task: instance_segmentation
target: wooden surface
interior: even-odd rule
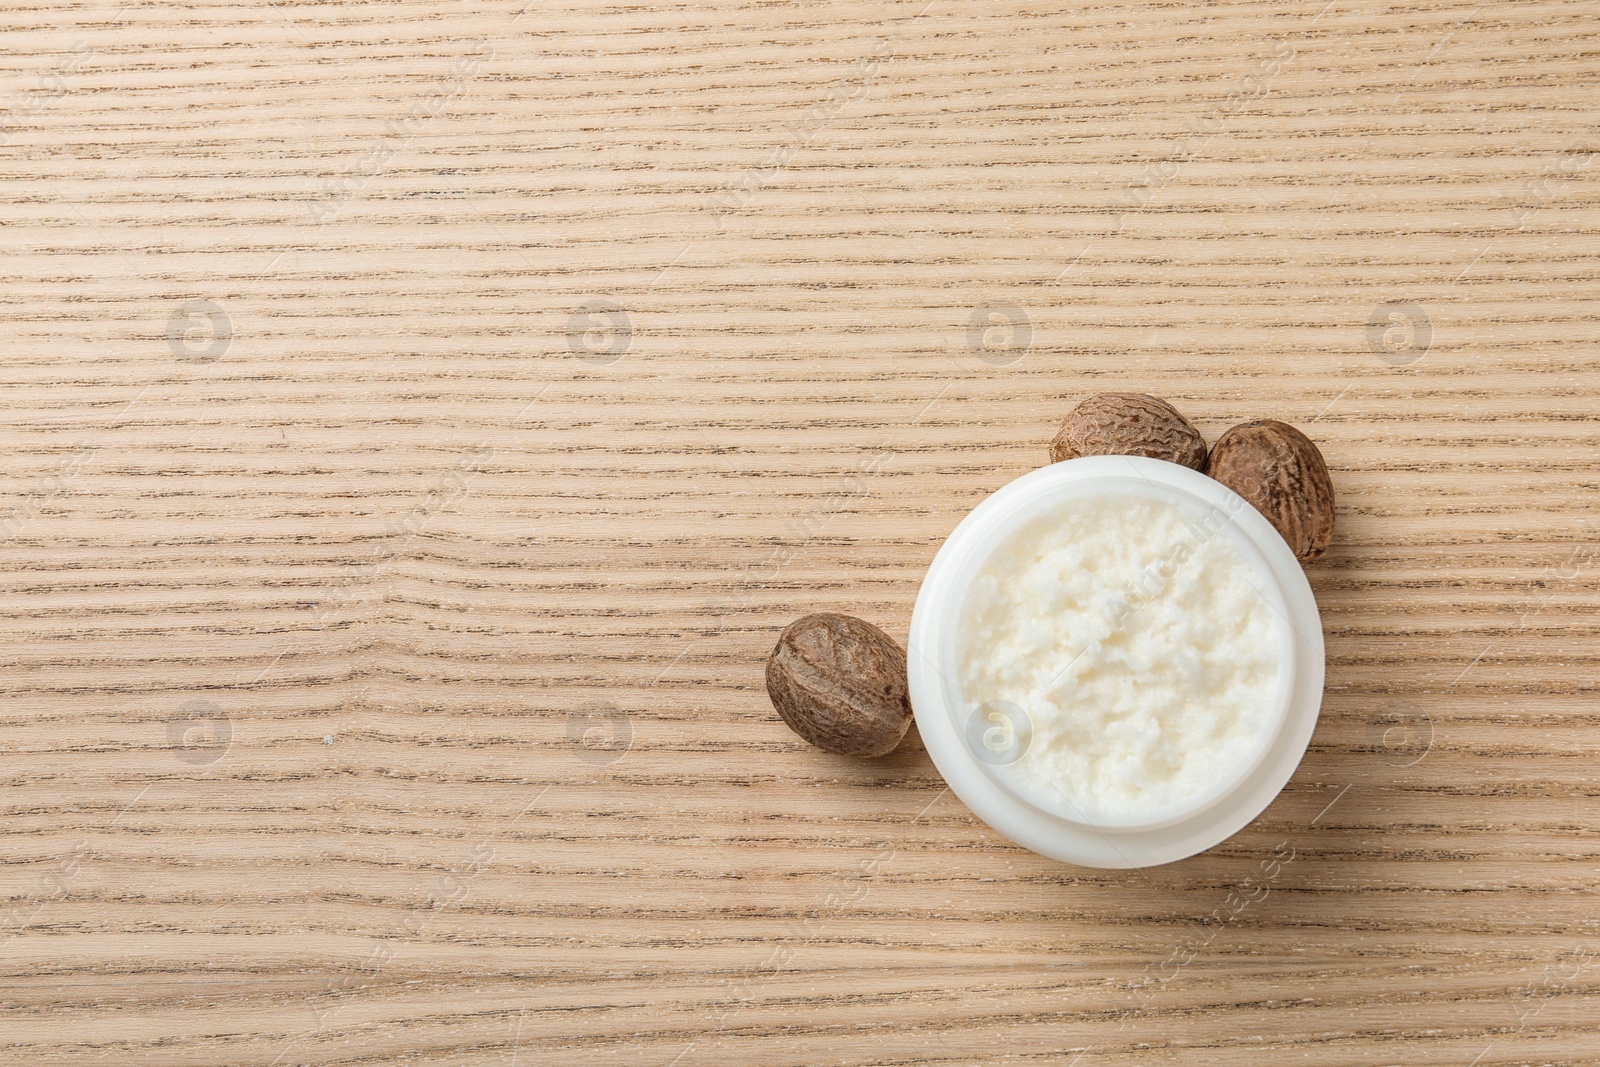
[[[1496,1064],[1600,1063],[1596,649],[1600,212],[1600,9],[1594,2],[830,3],[665,6],[463,2],[206,4],[92,1],[0,8],[4,428],[0,1062],[21,1065],[409,1065]],[[1341,499],[1335,545],[1311,570],[1328,637],[1328,695],[1312,747],[1285,793],[1254,825],[1204,856],[1142,872],[1075,869],[1009,846],[949,794],[914,734],[892,758],[856,762],[810,750],[777,721],[762,690],[762,662],[782,624],[811,609],[854,612],[903,639],[920,577],[944,535],[985,494],[1041,463],[1056,422],[1079,397],[1109,387],[1167,396],[1212,439],[1235,421],[1272,416],[1303,426],[1326,452]]]

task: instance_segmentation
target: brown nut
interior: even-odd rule
[[[1302,562],[1322,554],[1331,540],[1335,517],[1333,485],[1323,457],[1315,444],[1295,427],[1273,420],[1256,420],[1230,428],[1214,445],[1204,473],[1234,490],[1272,523]]]
[[[880,628],[852,616],[817,612],[791,623],[781,634],[766,666],[766,685],[771,702],[787,724],[806,741],[827,751],[844,755],[881,756],[893,751],[908,730],[912,717],[908,696],[906,653]]]
[[[1093,455],[1134,455],[1166,460],[1197,470],[1203,469],[1207,453],[1203,436],[1166,401],[1145,394],[1101,393],[1089,397],[1080,403],[1063,423],[1051,446],[1052,462]]]

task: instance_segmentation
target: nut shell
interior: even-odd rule
[[[837,754],[876,757],[895,749],[913,720],[908,695],[906,652],[878,627],[852,616],[817,612],[791,623],[781,634],[766,666],[766,688],[774,707],[794,732],[815,746]]]
[[[1051,446],[1052,462],[1093,455],[1134,455],[1170,461],[1197,470],[1203,469],[1208,451],[1202,435],[1168,403],[1153,396],[1127,393],[1100,393],[1086,398],[1065,419]]]
[[[1271,522],[1302,562],[1320,556],[1331,540],[1335,518],[1333,485],[1323,457],[1316,445],[1294,426],[1272,420],[1258,420],[1237,425],[1222,435],[1213,447],[1204,472],[1236,492]]]

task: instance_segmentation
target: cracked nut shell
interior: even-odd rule
[[[876,757],[894,750],[907,731],[913,717],[908,696],[906,652],[878,627],[852,616],[817,612],[791,623],[781,634],[766,666],[766,688],[774,707],[794,732],[815,746],[837,754]]]
[[[1320,556],[1331,540],[1335,517],[1333,485],[1323,457],[1315,444],[1294,426],[1272,420],[1255,420],[1231,428],[1214,444],[1204,473],[1231,488],[1271,522],[1302,562]]]
[[[1134,455],[1169,461],[1197,470],[1203,469],[1208,451],[1202,435],[1168,403],[1153,396],[1127,393],[1099,393],[1086,398],[1065,419],[1051,446],[1052,462],[1093,455]]]

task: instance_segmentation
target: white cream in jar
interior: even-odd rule
[[[1285,620],[1257,588],[1258,572],[1227,529],[1228,517],[1214,507],[1200,512],[1154,495],[1112,489],[1065,502],[1028,520],[995,548],[976,575],[960,609],[955,648],[959,687],[977,722],[997,724],[985,735],[1015,748],[1012,758],[984,756],[986,762],[1006,764],[1007,776],[1069,817],[1131,826],[1230,785],[1256,761],[1281,691],[1289,642]]]

